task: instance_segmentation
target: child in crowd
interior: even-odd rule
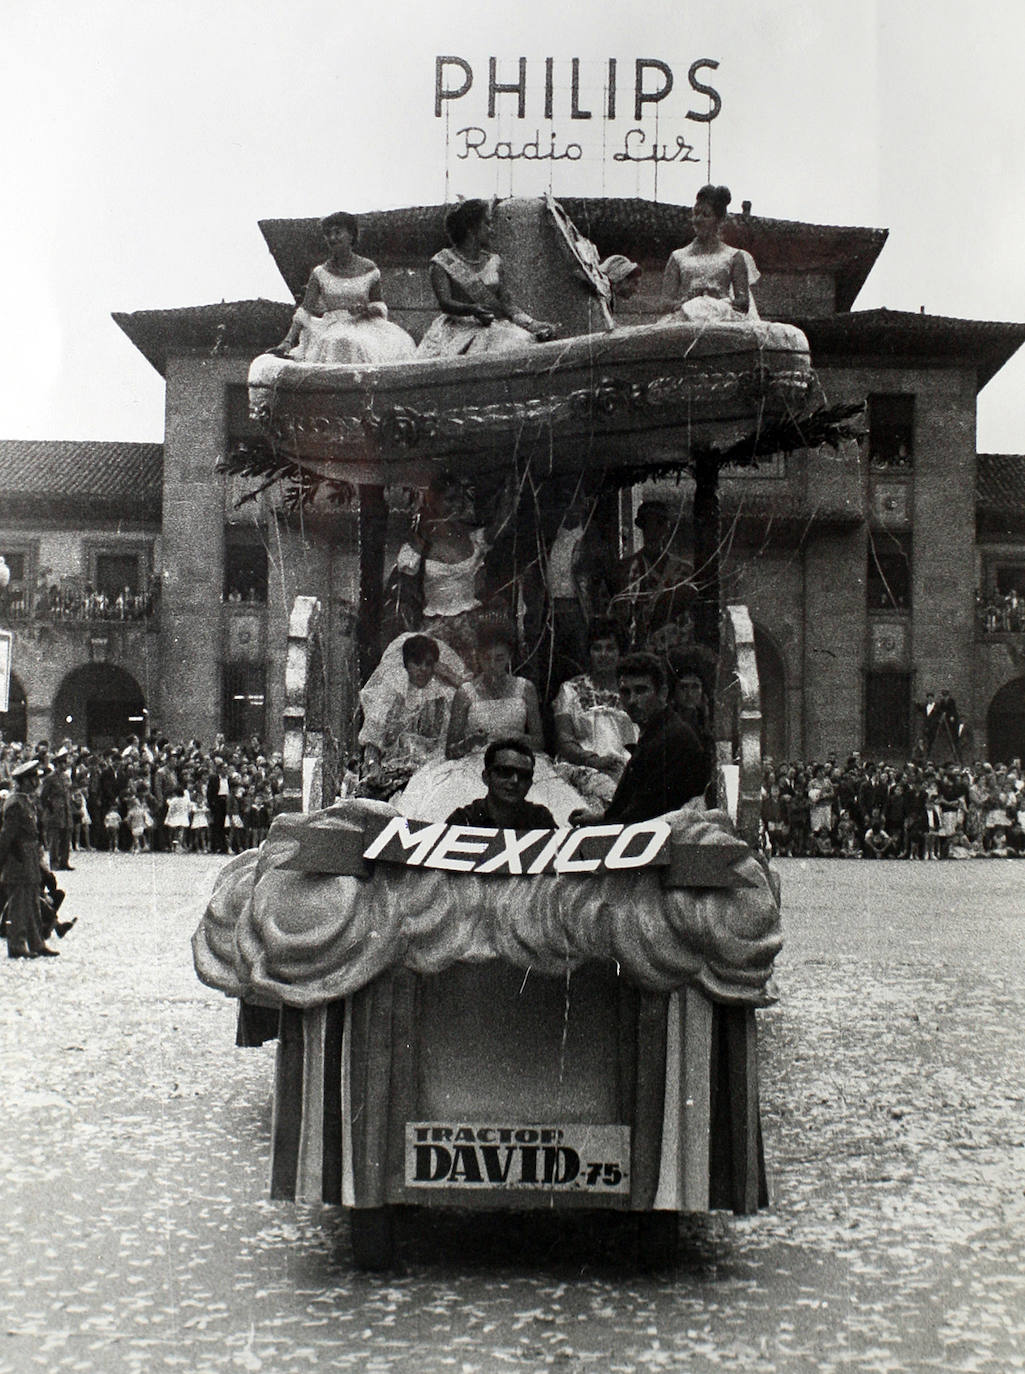
[[[142,796],[135,794],[130,801],[126,818],[131,837],[131,853],[136,854],[147,851],[149,847],[148,840],[148,828],[152,825],[152,821]]]
[[[857,827],[849,811],[842,810],[839,817],[837,828],[838,853],[840,857],[858,859],[862,857],[861,851],[859,847]]]
[[[190,833],[193,851],[199,853],[209,853],[209,835],[210,813],[205,798],[204,787],[197,782],[191,792],[192,811],[190,825]]]
[[[234,783],[229,793],[225,818],[225,842],[227,851],[234,854],[242,852],[244,844],[245,823],[243,813],[244,790],[240,783]]]
[[[72,789],[70,800],[71,804],[72,836],[71,846],[74,851],[91,849],[90,836],[90,819],[85,792],[81,786],[77,786]]]
[[[879,859],[891,857],[893,850],[893,839],[885,829],[881,809],[875,808],[872,813],[870,824],[865,833],[863,843],[863,853],[866,858]]]
[[[117,806],[112,804],[104,816],[104,828],[106,836],[106,844],[108,852],[115,852],[118,848],[120,830],[122,822],[122,815]]]
[[[261,786],[255,790],[249,813],[249,830],[248,843],[250,847],[258,847],[267,838],[270,822],[270,796],[265,787]]]
[[[192,803],[184,788],[179,786],[169,798],[164,824],[169,838],[171,852],[179,852],[182,847],[183,837],[188,833],[192,811]]]

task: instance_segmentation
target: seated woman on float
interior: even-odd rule
[[[320,221],[329,254],[326,260],[312,270],[302,304],[296,310],[288,334],[273,352],[305,363],[368,364],[407,361],[415,355],[415,343],[407,332],[388,320],[388,310],[382,298],[380,269],[370,260],[353,252],[360,233],[356,216],[340,211]]]
[[[511,301],[505,286],[501,257],[490,250],[490,208],[483,200],[473,199],[460,202],[445,216],[445,231],[451,245],[431,258],[430,282],[443,313],[432,322],[417,349],[419,357],[460,356],[522,349],[554,337],[555,325],[534,319]]]
[[[400,650],[407,680],[389,696],[382,694],[366,712],[359,738],[362,749],[362,774],[357,795],[386,799],[405,785],[419,767],[444,757],[454,688],[436,677],[441,651],[438,642],[427,635],[413,634],[403,638]]]
[[[658,321],[663,324],[697,321],[736,323],[759,319],[749,288],[760,276],[750,253],[723,244],[720,233],[731,197],[727,187],[706,185],[697,192],[692,213],[694,236],[691,242],[670,255],[663,279],[663,305],[670,311]]]
[[[608,804],[630,756],[630,749],[637,739],[637,728],[620,704],[617,668],[623,646],[622,630],[614,620],[607,618],[592,620],[588,630],[589,672],[565,680],[561,685],[553,706],[557,751],[556,772],[589,799]]]
[[[538,696],[533,683],[511,672],[515,640],[511,631],[502,626],[486,625],[478,633],[477,674],[455,692],[446,743],[446,760],[428,765],[413,775],[405,789],[391,800],[398,810],[409,817],[427,820],[445,820],[452,811],[479,796],[484,752],[490,741],[514,736],[524,736],[536,753],[534,781],[528,800],[547,806],[560,824],[565,824],[570,813],[584,801],[579,792],[557,776],[551,762],[542,754],[543,738]]]

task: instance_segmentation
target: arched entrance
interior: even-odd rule
[[[0,737],[6,742],[26,742],[28,726],[27,721],[27,698],[25,690],[18,676],[12,672],[10,680],[9,703],[8,712],[0,712]]]
[[[754,627],[755,655],[758,674],[762,712],[762,755],[777,761],[788,758],[787,745],[785,668],[783,658],[771,637],[757,623]]]
[[[987,715],[987,757],[992,762],[1009,764],[1013,758],[1025,758],[1025,676],[1011,680],[998,690],[991,701]]]
[[[145,722],[145,700],[141,689],[132,675],[122,668],[106,663],[91,663],[75,669],[65,677],[55,698],[52,715],[52,738],[59,740],[67,736],[94,749],[106,748],[122,743],[129,734],[142,735]]]

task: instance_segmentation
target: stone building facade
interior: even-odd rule
[[[990,597],[1008,598],[1019,574],[1025,603],[1025,458],[975,454],[976,400],[981,389],[1025,340],[1025,326],[851,308],[885,242],[885,231],[769,220],[746,213],[727,222],[723,238],[751,252],[763,274],[755,292],[762,317],[794,322],[806,332],[825,401],[868,400],[864,440],[834,451],[804,451],[722,479],[722,570],[725,597],[749,604],[755,622],[767,720],[766,748],[775,756],[815,758],[859,748],[874,756],[905,757],[916,742],[916,703],[928,690],[951,689],[974,736],[974,753],[1025,753],[1025,624],[983,615]],[[217,473],[217,463],[233,446],[255,436],[246,408],[245,381],[249,359],[283,337],[293,305],[261,300],[114,316],[124,331],[166,380],[166,415],[158,523],[150,527],[153,567],[160,572],[160,611],[148,639],[147,705],[162,729],[175,736],[262,733],[275,740],[281,723],[286,621],[295,594],[317,594],[327,611],[325,645],[333,716],[345,735],[357,698],[351,634],[359,557],[352,513],[289,513],[276,491],[239,503],[253,487]],[[656,318],[662,269],[670,252],[689,238],[688,210],[640,201],[564,201],[568,213],[604,254],[623,251],[644,267],[643,290],[620,310],[623,324]],[[360,250],[379,263],[391,316],[418,338],[435,312],[425,264],[443,241],[443,206],[362,215]],[[323,250],[316,220],[274,220],[260,225],[287,287],[297,299]],[[690,483],[657,485],[680,508],[680,548],[687,552]],[[50,679],[29,714],[40,727],[56,700]],[[389,524],[395,548],[406,524],[398,512]],[[624,551],[634,535],[625,502]],[[0,553],[11,536],[0,514]]]

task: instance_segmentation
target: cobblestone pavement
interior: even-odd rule
[[[4,1109],[0,1146],[0,1371],[290,1371],[294,1370],[437,1371],[739,1371],[1011,1371],[1025,1368],[1025,903],[1025,864],[782,863],[787,942],[779,967],[781,1003],[761,1016],[763,1112],[775,1207],[755,1218],[688,1218],[681,1264],[673,1275],[643,1276],[629,1260],[629,1234],[615,1219],[559,1225],[553,1217],[404,1216],[397,1273],[387,1277],[357,1275],[349,1263],[345,1215],[266,1201],[273,1049],[235,1050],[233,1004],[195,982],[188,942],[218,866],[209,857],[83,855],[67,878],[67,909],[82,916],[58,960],[0,965],[0,1087]]]

